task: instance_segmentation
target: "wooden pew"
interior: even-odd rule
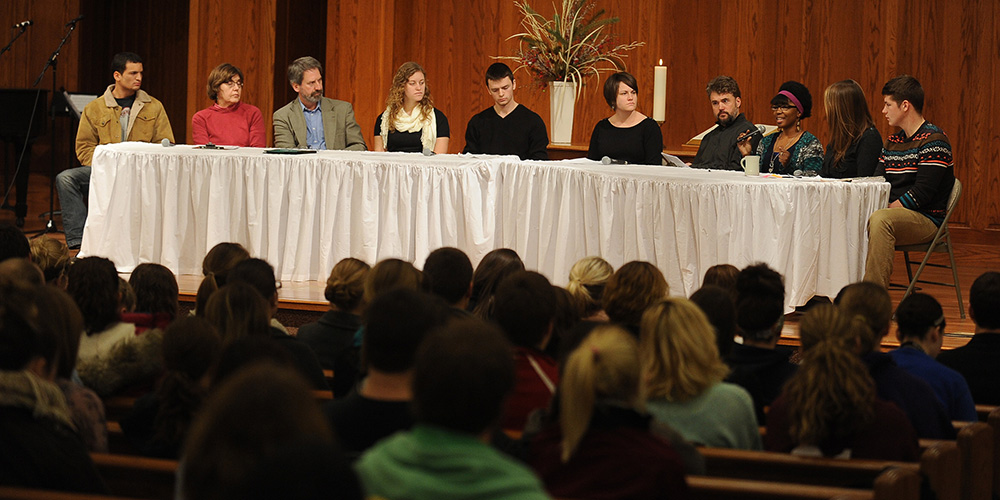
[[[20,487],[0,486],[0,500],[131,500],[125,497],[119,497],[103,495],[67,492],[37,489]]]
[[[922,473],[927,476],[931,487],[941,500],[960,500],[960,486],[957,479],[960,475],[960,458],[956,443],[947,441],[934,444],[922,454],[921,463],[914,463],[873,460],[800,457],[784,453],[708,448],[699,449],[705,458],[707,471],[710,476],[781,482],[786,483],[807,482],[812,485],[846,488],[871,488],[879,476],[889,468],[909,471],[918,476]]]
[[[989,414],[987,420],[988,424],[993,430],[993,486],[992,490],[995,495],[1000,496],[1000,408],[994,408]]]
[[[961,455],[962,469],[962,500],[990,500],[994,488],[994,476],[996,472],[994,461],[996,451],[995,436],[997,432],[987,424],[976,422],[962,428],[958,433],[957,444]]]
[[[105,408],[105,418],[109,421],[120,421],[131,411],[137,399],[136,397],[126,396],[114,396],[103,399],[103,403]],[[319,403],[324,403],[333,399],[333,393],[329,390],[313,390],[312,393]]]
[[[720,477],[688,476],[687,480],[690,490],[690,498],[697,500],[718,500],[735,498],[752,499],[811,500],[820,499],[862,499],[885,500],[914,500],[919,498],[920,482],[919,474],[911,470],[890,467],[875,478],[872,489],[856,489],[828,486],[822,486]]]
[[[91,457],[112,494],[140,498],[172,500],[174,496],[174,483],[178,462],[174,460],[155,459],[130,455],[91,453]]]

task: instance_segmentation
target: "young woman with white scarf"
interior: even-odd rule
[[[423,68],[415,62],[406,62],[399,69],[394,76],[386,102],[386,109],[376,120],[374,132],[373,151],[423,152],[432,151],[437,154],[447,153],[448,149],[450,133],[447,119],[442,112],[434,108],[429,87],[427,85]]]

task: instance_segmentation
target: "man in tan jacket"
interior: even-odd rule
[[[128,141],[159,142],[165,138],[173,143],[174,137],[167,115],[161,103],[140,89],[142,80],[143,66],[141,58],[133,53],[123,52],[115,55],[112,61],[114,84],[109,86],[103,95],[90,102],[83,110],[76,139],[76,153],[82,166],[65,170],[56,176],[56,186],[58,190],[67,244],[70,249],[78,249],[82,241],[83,230],[87,215],[87,206],[84,197],[89,190],[92,158],[97,145]]]

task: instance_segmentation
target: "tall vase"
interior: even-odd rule
[[[549,83],[550,89],[550,106],[551,122],[550,141],[554,144],[569,145],[572,141],[572,137],[576,91],[576,86],[574,82],[554,81]]]

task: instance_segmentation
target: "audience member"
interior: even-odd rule
[[[209,297],[213,292],[226,285],[229,272],[239,263],[250,258],[249,252],[239,243],[222,242],[214,246],[205,256],[202,263],[204,278],[197,291],[195,313],[201,316]]]
[[[44,276],[40,268],[27,258],[8,258],[0,263],[0,275],[4,275],[14,280],[23,282],[33,286],[40,286],[45,284]]]
[[[287,77],[292,88],[297,95],[296,99],[274,112],[273,116],[274,130],[274,146],[278,148],[292,148],[322,150],[350,150],[363,151],[367,149],[361,129],[356,120],[352,105],[347,102],[323,97],[323,73],[322,65],[316,58],[305,56],[297,59],[288,66]]]
[[[118,281],[119,309],[119,315],[122,315],[135,312],[137,298],[134,290],[129,282],[123,278],[119,276]]]
[[[51,340],[51,346],[45,349],[42,355],[45,367],[35,372],[40,376],[54,382],[58,385],[66,399],[73,424],[89,450],[93,452],[108,452],[108,433],[103,402],[94,391],[73,381],[81,335],[83,328],[83,318],[75,302],[64,290],[53,286],[36,287],[34,304],[39,312],[38,319],[39,331]]]
[[[213,105],[197,112],[192,117],[192,139],[195,144],[212,144],[262,148],[266,146],[266,132],[260,109],[250,104],[243,103],[241,99],[245,81],[242,70],[228,63],[223,63],[213,69],[208,76],[207,95],[210,100],[214,101]]]
[[[62,392],[57,385],[37,375],[28,367],[40,357],[42,341],[37,323],[41,311],[34,304],[34,289],[13,282],[8,278],[0,276],[0,444],[0,485],[78,492],[106,493],[106,489],[89,455],[84,442],[75,431],[71,415]]]
[[[740,269],[730,264],[719,264],[709,267],[706,271],[703,279],[702,286],[712,285],[720,287],[724,289],[731,294],[734,304],[738,294],[737,289],[737,282],[740,271]]]
[[[765,409],[781,392],[782,386],[795,371],[796,366],[789,361],[792,352],[777,346],[784,323],[785,290],[782,275],[762,263],[744,268],[738,275],[737,283],[736,320],[744,343],[734,345],[727,362],[732,369],[727,381],[740,385],[752,395],[758,422],[765,423]]]
[[[155,391],[139,398],[127,416],[121,420],[121,427],[126,437],[136,450],[147,456],[175,459],[179,457],[180,448],[193,419],[206,395],[208,373],[218,360],[221,349],[221,338],[208,321],[198,317],[187,317],[179,319],[166,328],[163,337],[164,374]]]
[[[27,238],[21,230],[15,226],[8,223],[0,224],[0,262],[10,258],[30,258],[30,246]]]
[[[900,348],[889,353],[900,368],[925,381],[932,388],[947,412],[951,421],[978,421],[974,402],[965,379],[956,371],[943,365],[935,360],[941,351],[946,325],[944,314],[940,304],[932,296],[922,293],[914,293],[902,300],[896,310],[897,338],[900,342]]]
[[[78,357],[81,363],[105,357],[114,345],[123,341],[130,341],[135,338],[135,325],[120,321],[119,277],[114,265],[110,260],[100,257],[85,257],[76,261],[69,269],[68,284],[67,290],[78,306],[83,317],[85,335],[81,338]]]
[[[473,289],[468,308],[473,314],[483,319],[492,320],[494,295],[501,281],[513,272],[525,270],[523,262],[513,249],[501,248],[488,252],[479,263],[474,272],[473,279]]]
[[[330,305],[330,309],[321,316],[318,321],[304,325],[299,328],[297,337],[314,351],[323,369],[334,371],[333,390],[335,398],[345,397],[356,384],[358,373],[358,363],[357,354],[353,346],[355,335],[361,327],[361,314],[365,307],[364,296],[364,286],[371,268],[366,262],[352,258],[345,258],[334,266],[327,280],[324,294]]]
[[[356,457],[379,441],[399,431],[411,428],[413,423],[410,405],[412,398],[412,371],[415,353],[428,332],[445,323],[447,316],[447,308],[442,301],[423,292],[403,288],[384,292],[370,304],[365,313],[366,326],[362,349],[362,359],[367,373],[357,389],[343,398],[337,398],[324,406],[324,411],[330,420],[349,456]]]
[[[363,495],[356,477],[336,447],[333,436],[306,383],[294,370],[268,363],[257,363],[241,370],[228,379],[210,396],[193,424],[184,445],[177,487],[179,497],[189,500],[209,499],[282,498],[297,500],[330,497],[361,500]]]
[[[891,127],[899,127],[900,131],[888,137],[884,144],[878,170],[884,172],[887,180],[891,184],[888,207],[874,212],[868,219],[868,247],[864,279],[888,288],[895,256],[895,246],[923,243],[932,240],[946,214],[948,201],[955,181],[952,149],[948,138],[941,129],[923,118],[924,92],[919,82],[910,75],[900,75],[887,82],[882,89],[884,105],[882,112]]]
[[[67,284],[66,274],[70,263],[69,249],[63,241],[43,235],[30,241],[31,255],[32,261],[40,267],[44,275],[46,283],[65,289]]]
[[[135,324],[137,334],[152,328],[163,329],[175,319],[179,310],[177,280],[173,273],[167,267],[154,263],[141,263],[132,271],[129,282],[135,294],[135,312],[123,315],[123,321]]]
[[[364,302],[371,303],[382,293],[397,288],[406,288],[412,290],[427,291],[427,281],[426,276],[409,262],[394,258],[389,258],[378,262],[368,274],[365,284]]]
[[[515,101],[516,80],[512,71],[507,65],[498,61],[488,67],[485,76],[486,87],[495,104],[472,117],[468,122],[465,138],[467,143],[462,153],[505,155],[516,155],[523,159],[548,160],[547,146],[549,142],[545,124],[539,115]]]
[[[616,326],[604,325],[594,329],[588,337],[569,357],[560,383],[559,420],[541,432],[533,441],[531,465],[541,477],[549,493],[558,498],[678,498],[686,496],[687,490],[682,461],[670,442],[656,435],[651,428],[655,424],[645,411],[637,341],[628,332]]]
[[[562,352],[561,347],[566,338],[577,324],[581,321],[581,311],[578,303],[570,293],[564,288],[552,284],[552,288],[555,299],[555,312],[552,333],[544,351],[548,355],[554,359],[558,358],[559,354]]]
[[[607,322],[608,318],[602,307],[602,300],[606,284],[614,272],[613,267],[601,257],[592,256],[581,259],[574,264],[570,270],[568,283],[566,288],[579,304],[583,312],[580,319],[603,322]]]
[[[540,274],[528,271],[518,271],[508,276],[498,287],[495,297],[494,319],[513,346],[513,358],[515,362],[515,385],[507,403],[501,422],[502,429],[523,430],[528,416],[534,410],[548,406],[559,380],[559,369],[554,359],[543,352],[551,337],[555,314],[556,300],[549,281]]]
[[[852,317],[856,315],[863,317],[868,327],[858,341],[859,353],[867,366],[876,386],[877,396],[881,399],[894,403],[905,412],[920,438],[933,439],[954,439],[956,434],[944,407],[928,384],[898,367],[890,355],[880,351],[882,338],[888,333],[892,312],[891,300],[886,289],[875,283],[865,281],[846,286],[838,295],[836,302],[842,313]]]
[[[660,270],[650,263],[641,261],[633,261],[625,264],[616,271],[608,280],[602,298],[604,309],[611,322],[616,323],[626,328],[638,339],[640,331],[640,323],[644,312],[651,306],[669,295],[669,286]]]
[[[426,72],[417,62],[404,62],[393,77],[386,101],[386,108],[376,119],[374,130],[373,151],[428,152],[443,154],[448,152],[450,133],[448,121],[444,113],[435,108],[430,89],[426,82]]]
[[[741,93],[737,82],[732,77],[721,75],[711,79],[706,88],[716,120],[716,127],[703,137],[691,166],[695,168],[726,170],[741,170],[740,161],[742,157],[738,148],[738,142],[749,141],[750,149],[755,151],[761,135],[754,133],[755,127],[740,110],[741,104]]]
[[[941,352],[937,360],[961,374],[967,382],[973,399],[977,404],[1000,405],[1000,366],[997,362],[1000,357],[1000,335],[994,335],[1000,333],[1000,273],[991,271],[980,275],[972,285],[969,294],[969,314],[975,324],[975,334],[966,345],[955,349]]]
[[[761,440],[751,397],[742,387],[722,381],[729,370],[719,357],[712,328],[706,317],[696,305],[684,298],[671,297],[661,300],[648,309],[643,316],[641,328],[640,360],[649,396],[647,407],[654,418],[671,426],[687,440],[705,446],[748,449],[761,449]]]
[[[380,442],[361,457],[356,469],[369,497],[448,500],[470,498],[487,500],[514,498],[530,500],[548,498],[538,478],[526,467],[490,447],[486,442],[501,416],[504,402],[515,383],[514,364],[510,354],[511,347],[496,328],[471,319],[455,322],[429,335],[417,351],[413,374],[413,401],[416,424],[413,430],[397,434]]]
[[[906,416],[896,405],[876,398],[875,383],[862,362],[852,350],[859,336],[869,329],[860,318],[853,320],[833,305],[823,304],[810,309],[803,318],[800,331],[804,341],[802,364],[770,407],[765,443],[768,450],[811,456],[909,461],[917,461],[919,453],[916,433]]]
[[[424,263],[423,272],[428,284],[430,292],[441,297],[452,307],[463,310],[467,308],[472,291],[473,273],[473,268],[467,255],[459,249],[450,247],[445,247],[434,250],[430,253]]]
[[[603,95],[613,114],[611,117],[603,119],[596,124],[591,135],[587,157],[592,160],[603,161],[604,156],[622,163],[652,165],[662,165],[663,138],[659,123],[638,111],[638,87],[636,77],[626,72],[617,72],[610,75],[606,80],[603,87]]]
[[[713,285],[705,285],[694,293],[689,299],[698,306],[707,317],[715,331],[717,345],[721,359],[727,362],[735,343],[734,339],[737,331],[736,322],[736,312],[731,292],[721,287]]]

